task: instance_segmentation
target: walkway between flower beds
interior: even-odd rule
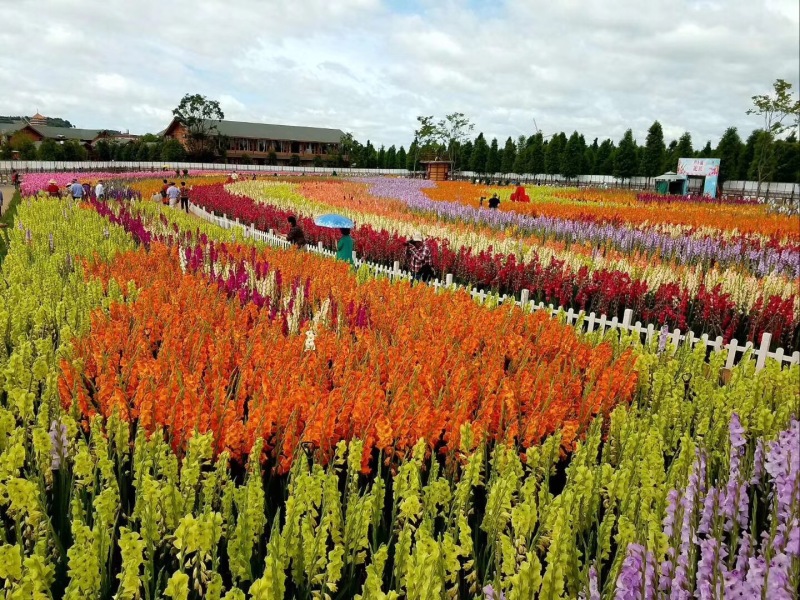
[[[643,325],[639,322],[632,323],[633,310],[625,309],[622,321],[615,317],[609,320],[605,314],[598,316],[593,312],[587,315],[583,310],[576,313],[572,308],[566,309],[542,303],[534,304],[529,300],[529,290],[523,290],[520,300],[505,294],[499,297],[495,296],[500,304],[513,300],[517,306],[527,310],[547,310],[554,316],[563,314],[569,325],[580,325],[589,333],[598,330],[616,329],[636,332],[645,343],[651,343],[655,337],[659,336],[659,344],[664,344],[668,341],[675,347],[682,343],[687,343],[692,347],[701,342],[714,352],[727,352],[725,368],[729,369],[746,356],[755,359],[757,372],[764,368],[767,358],[777,360],[782,366],[800,364],[800,350],[787,356],[782,348],[769,352],[772,336],[769,332],[763,334],[758,350],[750,341],[741,346],[735,338],[725,345],[721,336],[712,341],[706,333],[699,337],[691,331],[683,334],[677,328],[671,333],[652,324]],[[266,232],[247,226],[223,216],[217,216],[192,203],[189,210],[192,214],[226,229],[237,227],[242,229],[246,237],[274,246],[288,248],[290,244],[271,230]],[[412,273],[401,270],[397,261],[390,267],[359,260],[354,252],[354,258],[357,266],[365,265],[377,276],[385,276],[391,279],[410,280]],[[453,274],[446,274],[444,282],[437,279],[428,284],[437,289],[463,289],[469,292],[475,300],[482,304],[492,296],[485,291],[453,283]],[[336,252],[325,249],[321,243],[317,246],[307,246],[308,251],[334,257]]]

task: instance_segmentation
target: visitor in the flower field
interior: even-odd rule
[[[105,199],[105,190],[102,178],[98,182],[95,187],[95,196],[98,201],[101,201]]]
[[[290,226],[290,229],[286,237],[286,240],[295,246],[302,249],[306,243],[303,230],[297,224],[296,218],[293,216],[289,216],[287,220]]]
[[[83,196],[85,199],[89,199],[91,194],[91,186],[88,182],[84,182],[82,185],[84,193]]]
[[[84,189],[82,185],[78,182],[77,178],[73,178],[72,182],[69,188],[69,192],[74,200],[82,200],[84,193]]]
[[[167,179],[163,179],[163,184],[160,191],[162,202],[164,205],[168,204],[168,199],[167,190],[169,189],[169,185]]]
[[[61,191],[58,185],[54,179],[51,179],[48,183],[46,190],[50,197],[61,198]]]
[[[427,282],[433,277],[432,259],[430,250],[420,234],[413,234],[407,243],[407,260],[409,268],[413,276],[414,280]]]
[[[490,209],[496,209],[498,208],[500,204],[500,200],[497,194],[498,193],[494,193],[492,197],[489,199],[488,204]]]
[[[14,169],[12,169],[11,174],[11,178],[12,184],[17,190],[20,186],[20,176],[18,172]]]
[[[167,190],[167,194],[169,199],[169,204],[172,208],[178,204],[181,193],[177,186],[176,186],[175,182],[171,182]]]
[[[188,213],[189,211],[189,190],[186,186],[185,180],[180,183],[180,205],[181,209]]]
[[[340,231],[342,235],[337,244],[337,250],[336,257],[338,260],[342,260],[351,264],[354,264],[353,257],[354,242],[352,237],[350,235],[350,228],[341,228]]]
[[[485,197],[483,196],[481,196],[479,202],[479,206],[482,207],[483,207],[485,199]]]

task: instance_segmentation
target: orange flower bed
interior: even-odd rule
[[[595,416],[631,399],[637,384],[634,355],[628,350],[616,358],[609,344],[592,345],[572,329],[541,314],[526,314],[517,309],[479,307],[464,293],[436,294],[430,287],[374,281],[359,285],[349,268],[302,252],[259,251],[235,246],[229,248],[231,265],[253,260],[281,273],[282,299],[290,297],[286,291],[311,276],[306,303],[315,320],[307,320],[295,334],[273,310],[221,294],[219,285],[203,274],[184,274],[177,263],[177,251],[154,243],[151,252],[135,251],[121,256],[111,264],[86,264],[86,273],[103,281],[134,282],[139,290],[136,300],[93,313],[90,334],[74,343],[73,360],[62,360],[59,390],[64,407],[77,409],[85,417],[116,412],[152,432],[164,427],[178,450],[194,432],[214,431],[217,451],[229,451],[236,460],[245,456],[259,436],[265,440],[265,458],[275,459],[278,472],[286,472],[299,448],[312,449],[323,462],[331,457],[337,441],[359,437],[366,443],[361,467],[367,472],[378,449],[387,460],[405,456],[421,437],[443,455],[459,447],[461,424],[470,423],[479,437],[530,446],[560,428],[564,433],[564,447],[568,451]],[[355,320],[346,316],[353,306],[366,308]],[[316,330],[311,350],[305,333]]]

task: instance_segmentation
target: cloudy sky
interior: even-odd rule
[[[668,139],[690,130],[696,147],[716,141],[727,126],[737,125],[744,138],[760,121],[745,115],[752,95],[769,92],[776,77],[790,80],[797,91],[800,68],[798,0],[245,0],[0,0],[0,114],[41,114],[66,118],[78,127],[126,129],[136,133],[161,131],[169,122],[172,110],[187,91],[220,100],[227,119],[341,128],[376,144],[409,144],[418,115],[464,111],[489,138],[532,133],[534,120],[545,134],[576,129],[588,136],[618,139],[629,126],[641,141],[654,118],[661,121]]]

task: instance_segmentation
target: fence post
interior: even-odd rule
[[[761,343],[757,353],[756,371],[760,371],[764,368],[769,350],[772,334],[766,331],[762,336]]]
[[[795,351],[792,355],[789,364],[791,365],[795,365],[800,364],[800,351]]]
[[[591,333],[594,331],[595,323],[595,315],[594,311],[593,311],[589,313],[589,314],[587,322],[588,324],[587,329],[587,333]]]
[[[633,310],[628,308],[624,310],[623,318],[622,323],[623,328],[629,329],[631,325],[633,314]]]
[[[524,288],[521,292],[521,296],[520,305],[522,309],[525,309],[529,301],[530,295],[530,290]]]
[[[451,288],[453,285],[453,274],[449,273],[448,272],[445,276],[445,283],[448,288]]]
[[[734,338],[729,342],[728,346],[728,354],[725,366],[728,369],[732,369],[735,363],[737,351],[738,351],[738,341]]]
[[[354,263],[357,263],[357,254],[355,250],[352,253],[352,259]]]
[[[318,251],[321,253],[324,251],[323,243],[322,241],[318,241],[317,246]]]
[[[400,275],[400,265],[399,261],[394,261],[393,266],[393,273],[392,278],[394,279],[398,279]]]

